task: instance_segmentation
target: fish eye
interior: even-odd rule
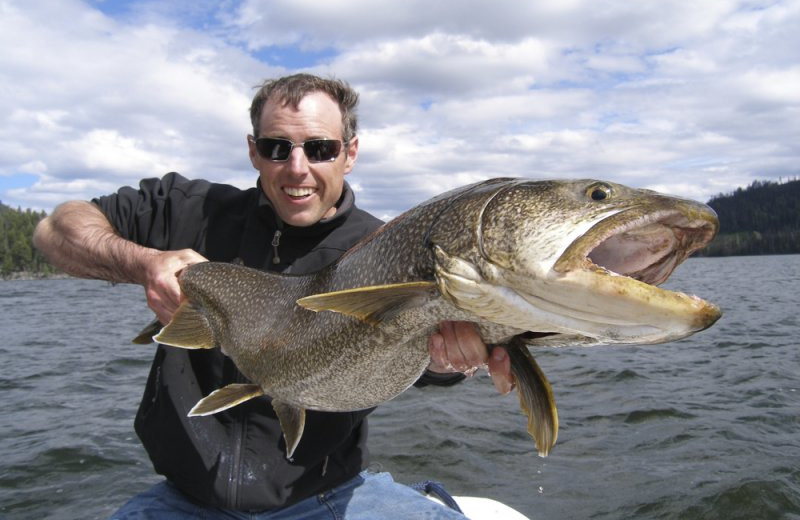
[[[592,200],[596,201],[600,201],[605,200],[611,197],[612,193],[611,187],[605,184],[596,184],[589,187],[586,191],[586,195]]]

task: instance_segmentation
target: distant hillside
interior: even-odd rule
[[[11,208],[0,202],[0,278],[6,278],[15,273],[24,272],[34,276],[44,276],[52,274],[56,271],[32,245],[32,234],[37,223],[44,217],[46,213]]]
[[[697,254],[704,256],[718,256],[776,254],[800,254],[800,179],[781,183],[762,181],[755,181],[745,189],[740,188],[730,194],[716,196],[707,203],[718,213],[720,223],[720,233],[709,246]]]

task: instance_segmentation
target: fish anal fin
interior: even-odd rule
[[[302,298],[297,301],[298,305],[312,311],[331,311],[341,313],[375,325],[388,320],[405,310],[423,305],[438,293],[437,285],[433,282],[417,281],[397,284],[361,287],[357,288],[313,295]]]
[[[157,342],[166,345],[189,349],[211,349],[217,347],[209,322],[203,313],[186,299],[180,305],[169,323],[152,339]]]
[[[213,392],[201,400],[192,408],[188,414],[190,416],[204,416],[211,415],[226,410],[251,399],[257,397],[264,395],[264,393],[260,386],[256,384],[242,384],[235,383],[226,386]]]
[[[272,404],[274,410],[279,420],[286,446],[287,460],[291,458],[302,436],[305,423],[305,408],[294,406],[279,400],[273,399]]]
[[[137,344],[144,345],[149,344],[153,342],[153,337],[158,334],[163,327],[159,320],[155,319],[142,329],[136,337],[132,341],[133,344]]]
[[[535,441],[539,456],[546,457],[556,442],[558,431],[558,415],[551,385],[529,351],[523,339],[518,336],[511,341],[506,347],[510,359],[511,369],[516,382],[516,388],[521,408],[528,418],[527,431]]]

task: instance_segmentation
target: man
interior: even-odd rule
[[[256,188],[245,190],[204,181],[190,181],[173,172],[160,179],[143,179],[138,190],[127,187],[90,203],[75,201],[62,204],[36,228],[35,243],[57,267],[77,276],[143,285],[149,305],[162,323],[168,323],[182,298],[175,274],[188,265],[209,260],[241,263],[256,268],[301,274],[320,270],[382,223],[354,205],[354,195],[343,179],[356,164],[359,145],[356,114],[358,95],[344,82],[300,74],[266,82],[255,96],[251,108],[252,135],[247,138],[250,161],[259,174]],[[387,474],[366,473],[366,417],[371,410],[343,413],[308,412],[303,440],[291,460],[286,458],[279,425],[266,396],[206,418],[188,418],[187,411],[202,395],[243,378],[231,361],[217,351],[194,351],[159,346],[134,425],[157,471],[168,480],[132,499],[113,518],[231,518],[241,511],[264,513],[258,518],[464,518],[431,502],[409,488],[393,482]],[[503,349],[494,349],[492,358],[471,324],[446,322],[430,340],[431,364],[419,384],[452,384],[474,367],[488,365],[497,389],[505,394],[511,389],[510,363]]]

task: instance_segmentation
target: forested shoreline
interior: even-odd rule
[[[719,215],[721,231],[711,244],[696,255],[701,256],[726,256],[772,254],[800,254],[800,180],[794,179],[783,182],[755,181],[746,188],[740,188],[729,194],[721,194],[712,198],[708,203]],[[15,209],[0,203],[0,279],[49,277],[58,273],[32,245],[32,236],[35,226],[47,213],[29,210]]]
[[[33,247],[32,240],[33,231],[37,223],[46,216],[46,212],[38,212],[30,210],[14,209],[0,203],[0,276],[4,279],[26,277],[45,277],[53,275],[58,271],[45,260],[42,254]]]
[[[731,193],[713,197],[708,203],[718,214],[720,222],[720,232],[710,245],[698,252],[698,256],[729,256],[775,254],[800,254],[800,180],[794,179],[783,182],[755,181],[745,189],[740,188]]]

